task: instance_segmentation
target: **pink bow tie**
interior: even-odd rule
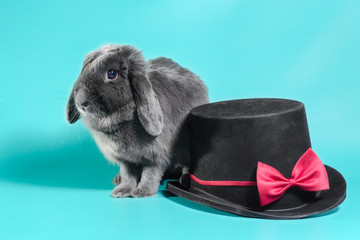
[[[216,181],[208,181],[199,179],[190,173],[191,179],[202,185],[213,186],[257,186],[259,194],[260,202],[261,206],[266,205],[282,197],[290,187],[294,187],[308,191],[320,191],[329,189],[329,185],[327,173],[325,167],[319,158],[310,147],[300,158],[293,169],[289,179],[285,178],[278,170],[262,162],[258,162],[257,171],[257,181]]]
[[[308,191],[320,191],[329,189],[329,185],[327,173],[325,167],[319,158],[310,147],[300,158],[292,170],[291,177],[288,179],[283,176],[278,170],[262,162],[258,162],[257,173],[257,184],[261,206],[266,205],[282,197],[290,187],[294,187]]]

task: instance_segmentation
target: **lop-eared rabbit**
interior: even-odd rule
[[[142,197],[156,195],[161,180],[165,175],[180,176],[182,171],[187,168],[189,161],[189,113],[192,108],[209,102],[207,89],[202,80],[195,74],[168,58],[161,57],[145,61],[141,51],[129,45],[116,45],[108,44],[86,55],[80,75],[73,87],[66,109],[66,117],[68,122],[72,124],[81,118],[86,127],[90,130],[99,148],[107,159],[112,162],[120,165],[120,172],[113,180],[117,185],[110,194],[114,197]]]

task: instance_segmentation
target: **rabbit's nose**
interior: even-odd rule
[[[83,111],[87,111],[88,110],[89,102],[90,101],[86,101],[86,100],[82,102],[81,101],[80,106]]]
[[[85,111],[88,106],[89,106],[89,102],[87,98],[84,90],[83,89],[79,89],[77,93],[76,94],[75,99],[77,103],[78,107],[79,107],[83,110]]]
[[[80,102],[81,107],[82,107],[86,108],[89,104],[89,101],[85,101],[81,103]]]

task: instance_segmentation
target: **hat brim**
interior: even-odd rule
[[[168,182],[166,187],[168,191],[180,197],[196,202],[224,211],[242,216],[259,218],[282,219],[295,219],[307,217],[325,212],[334,208],[343,202],[346,196],[346,181],[340,173],[331,167],[325,165],[329,179],[330,189],[323,192],[322,197],[299,207],[290,209],[275,210],[250,209],[245,206],[233,203],[220,198],[213,196],[201,191],[188,190],[177,181]]]

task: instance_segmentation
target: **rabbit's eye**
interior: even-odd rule
[[[118,71],[110,69],[110,70],[107,71],[107,78],[110,80],[116,79],[118,75]]]

